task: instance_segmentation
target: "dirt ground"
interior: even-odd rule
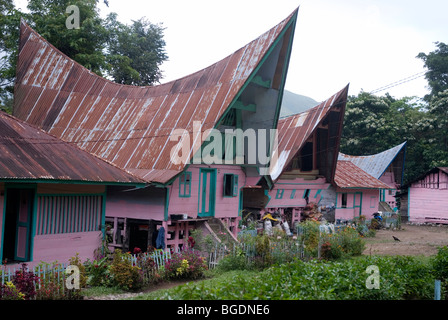
[[[436,254],[439,247],[448,245],[448,226],[442,225],[420,225],[402,224],[401,229],[399,230],[378,230],[375,237],[371,238],[366,238],[367,243],[364,254],[369,255],[419,255],[428,256]],[[401,241],[395,241],[392,236],[397,237]]]

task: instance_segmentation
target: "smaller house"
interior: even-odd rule
[[[435,223],[448,224],[448,211],[447,207],[448,201],[448,167],[435,167],[405,186],[400,198],[401,202],[400,213],[402,217],[407,217],[409,222],[418,223]]]
[[[338,159],[352,162],[354,164],[370,175],[388,185],[387,189],[380,190],[380,202],[381,206],[380,211],[393,211],[397,210],[397,202],[395,197],[403,182],[406,147],[406,142],[401,143],[401,144],[384,151],[377,154],[364,156],[353,156],[340,153]]]
[[[111,185],[132,188],[144,186],[144,181],[76,147],[42,131],[5,113],[0,113],[0,261],[11,264],[26,262],[31,266],[41,262],[66,261],[78,252],[81,259],[93,259],[95,250],[99,248],[104,234],[105,218],[106,188]]]
[[[371,219],[373,214],[378,211],[380,199],[381,190],[389,190],[393,188],[369,174],[351,162],[344,160],[338,160],[335,177],[335,190],[336,194],[335,199],[335,220],[350,220],[363,214],[367,219]]]
[[[327,204],[328,200],[323,196],[333,182],[334,178],[344,115],[348,92],[348,85],[315,107],[301,113],[280,119],[278,123],[278,161],[271,164],[271,177],[275,187],[267,192],[268,201],[260,213],[278,212],[284,216],[290,227],[301,220],[301,215],[308,203],[312,202],[322,206]]]

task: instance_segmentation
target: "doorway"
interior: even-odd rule
[[[216,169],[208,169],[200,168],[199,187],[199,192],[198,217],[213,217],[215,212],[216,188]]]
[[[362,214],[362,193],[358,192],[354,194],[354,205],[353,205],[355,216],[358,216]]]
[[[35,191],[34,189],[30,189],[8,188],[6,192],[6,204],[3,230],[4,230],[2,258],[2,262],[6,259],[9,262],[17,261],[21,262],[26,261],[30,261],[31,255],[31,246],[32,238],[31,233]]]

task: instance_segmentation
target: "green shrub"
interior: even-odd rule
[[[120,288],[127,290],[137,290],[142,286],[143,282],[142,275],[139,267],[132,265],[130,253],[124,253],[119,249],[115,249],[112,264],[110,268],[110,272],[112,279],[112,283]]]
[[[102,259],[87,262],[86,264],[87,284],[91,286],[105,286],[107,287],[112,286],[112,280],[110,270],[111,266],[107,257],[100,258]]]
[[[69,260],[69,264],[72,265],[77,266],[80,272],[80,286],[81,288],[85,288],[87,283],[87,276],[86,269],[85,265],[81,262],[81,260],[79,257],[79,253],[76,253],[75,256],[71,257]]]

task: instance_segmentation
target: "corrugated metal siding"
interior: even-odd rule
[[[338,160],[336,169],[335,178],[335,182],[338,187],[343,188],[355,188],[378,189],[392,189],[392,188],[369,174],[351,162],[349,161]]]
[[[301,148],[303,147],[305,143],[311,136],[315,130],[331,110],[339,109],[343,113],[345,110],[348,92],[348,84],[347,86],[317,106],[306,111],[295,115],[283,118],[278,121],[278,164],[273,175],[274,180],[279,176]],[[341,120],[338,127],[342,128],[342,122]],[[339,150],[339,146],[337,144],[337,151]]]
[[[94,74],[61,53],[22,21],[21,26],[21,38],[15,94],[14,115],[39,127],[65,141],[75,143],[83,149],[132,172],[149,181],[165,183],[184,169],[184,164],[175,165],[170,159],[170,151],[179,141],[170,141],[170,137],[174,129],[179,128],[193,132],[193,120],[202,123],[202,131],[213,128],[272,46],[287,29],[293,27],[297,14],[297,10],[276,26],[245,46],[224,59],[209,67],[183,78],[153,87],[136,87],[116,84]]]
[[[338,160],[344,160],[349,161],[353,163],[369,174],[378,179],[379,179],[382,175],[406,144],[405,142],[392,148],[382,152],[374,155],[364,156],[352,156],[341,153],[339,153]]]
[[[103,182],[144,183],[144,181],[74,146],[44,132],[5,113],[0,112],[0,179],[34,179],[67,180]]]

